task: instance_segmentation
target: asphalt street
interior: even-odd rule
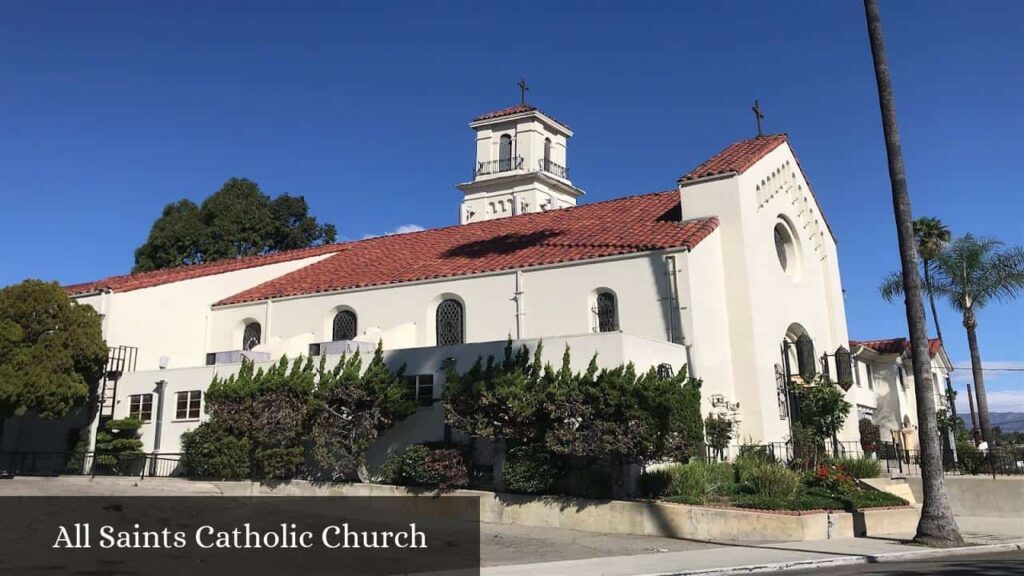
[[[831,576],[871,575],[880,576],[928,575],[941,576],[1004,576],[1024,574],[1024,551],[959,556],[943,560],[928,560],[894,563],[863,564],[844,567],[832,567],[825,569],[792,571],[783,573],[795,576],[816,574],[827,574]]]

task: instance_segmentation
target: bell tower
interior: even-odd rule
[[[476,158],[472,180],[456,187],[465,194],[460,207],[460,223],[464,224],[534,212],[539,212],[573,206],[584,191],[572,185],[567,165],[566,142],[574,135],[566,125],[545,114],[533,106],[525,103],[526,82],[520,82],[523,99],[519,105],[478,116],[468,125],[476,132]]]

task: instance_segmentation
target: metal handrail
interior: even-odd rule
[[[478,162],[474,172],[474,176],[479,176],[519,170],[523,169],[524,159],[520,156],[482,162]]]

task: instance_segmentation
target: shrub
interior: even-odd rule
[[[697,460],[693,460],[687,464],[673,466],[668,469],[672,477],[669,493],[673,496],[702,501],[734,491],[734,473],[731,464]]]
[[[767,463],[751,467],[746,471],[743,487],[756,496],[781,500],[790,500],[798,494],[800,487],[800,478],[798,474],[777,463]]]
[[[809,473],[807,480],[809,486],[822,488],[836,495],[843,495],[848,494],[856,490],[856,484],[854,478],[847,473],[843,467],[835,465],[822,464]]]
[[[303,448],[271,448],[256,451],[255,460],[258,473],[261,478],[277,480],[287,480],[295,477],[304,460]]]
[[[962,472],[973,475],[983,473],[985,466],[985,456],[984,452],[977,448],[969,441],[956,442],[956,449],[958,458],[959,466]]]
[[[762,447],[755,447],[743,446],[733,465],[736,472],[736,478],[738,482],[745,483],[750,471],[755,468],[766,465],[773,465],[778,462],[773,455]]]
[[[672,483],[672,474],[670,470],[664,468],[655,470],[647,470],[642,473],[638,480],[638,491],[641,496],[653,498],[658,498],[667,494]]]
[[[875,478],[879,476],[881,472],[881,466],[879,460],[864,458],[840,458],[827,460],[827,464],[839,467],[855,479],[868,478]]]
[[[714,452],[717,458],[723,457],[724,452],[732,438],[734,424],[732,420],[720,415],[716,416],[709,414],[704,422],[704,426],[707,444]]]
[[[612,497],[612,488],[614,475],[607,462],[588,458],[569,457],[565,461],[565,466],[557,484],[558,492],[563,495],[583,498],[598,499],[607,499]]]
[[[392,453],[386,460],[380,470],[381,481],[388,484],[409,486],[429,484],[426,461],[431,449],[421,444],[411,444],[403,450]]]
[[[542,447],[534,445],[525,445],[510,449],[502,474],[506,489],[511,493],[540,494],[550,493],[558,477],[557,470],[550,453]]]
[[[407,447],[404,451],[392,453],[381,467],[379,475],[382,482],[390,484],[408,486],[436,486],[443,490],[467,486],[469,482],[469,472],[463,454],[456,448],[431,448],[421,444],[414,444]]]
[[[250,453],[250,444],[248,440],[236,438],[224,429],[212,423],[206,422],[193,430],[182,434],[182,463],[190,474],[201,477],[224,479],[241,479],[250,477],[251,472]]]
[[[109,420],[96,436],[95,464],[100,467],[111,471],[117,474],[136,474],[144,464],[145,458],[138,430],[142,424],[141,420],[134,418]]]
[[[469,486],[469,472],[465,457],[458,448],[438,448],[430,451],[425,460],[425,466],[427,475],[425,479],[429,485],[435,485],[442,491]]]
[[[877,452],[881,443],[879,426],[875,425],[870,418],[861,418],[858,423],[861,445],[864,452],[869,454]]]

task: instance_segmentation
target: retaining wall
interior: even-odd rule
[[[956,476],[946,475],[944,481],[955,516],[1020,518],[1024,509],[1024,477],[1004,477]],[[918,503],[923,501],[921,477],[907,477],[907,481]]]

